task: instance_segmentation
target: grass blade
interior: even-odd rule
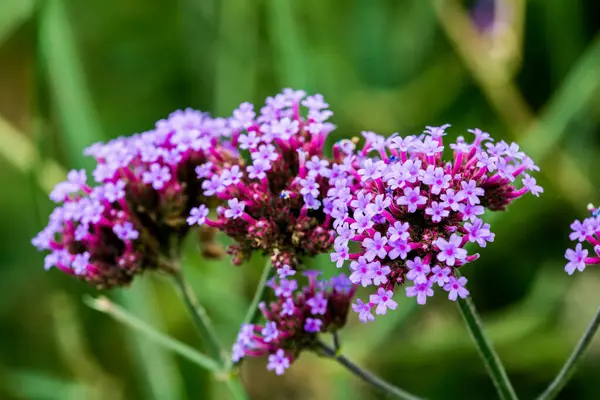
[[[277,64],[276,71],[279,71],[280,85],[310,91],[309,80],[307,75],[307,71],[311,71],[310,63],[304,50],[304,43],[302,43],[302,36],[298,31],[298,25],[295,20],[293,6],[295,2],[288,0],[271,0],[267,2],[267,10],[270,30],[269,32],[275,48]]]
[[[36,150],[31,141],[24,133],[20,132],[0,115],[0,155],[23,174],[27,174],[33,171],[37,182],[42,190],[49,193],[53,188],[55,184],[63,180],[66,172],[59,164],[52,160],[44,160],[38,169],[34,172],[39,155]]]
[[[91,388],[77,382],[68,381],[42,372],[24,370],[17,370],[9,373],[6,377],[6,388],[10,393],[22,398],[33,400],[54,400],[94,398],[95,394]]]
[[[72,166],[91,168],[93,161],[82,154],[83,149],[102,138],[100,125],[93,107],[91,97],[88,91],[83,70],[78,56],[74,35],[69,22],[65,5],[62,0],[46,0],[41,8],[39,19],[39,48],[41,61],[47,75],[47,80],[51,87],[51,95],[55,103],[62,136],[62,142],[67,151],[69,162]]]
[[[566,132],[569,125],[573,120],[580,116],[585,109],[596,99],[600,89],[600,39],[600,35],[598,35],[568,74],[564,82],[553,96],[540,117],[538,123],[525,136],[522,140],[522,145],[532,150],[527,150],[534,159],[542,158],[550,154],[550,150],[555,146]]]
[[[216,115],[228,115],[240,102],[251,100],[254,92],[257,72],[258,33],[256,23],[257,18],[256,14],[257,10],[253,1],[247,0],[222,0],[219,5],[219,38],[216,58],[214,98],[214,111]]]
[[[32,15],[34,10],[35,4],[35,0],[3,0],[0,4],[0,44],[2,44],[12,33],[15,29]]]
[[[131,332],[128,336],[128,341],[133,352],[134,361],[138,370],[138,374],[144,383],[143,387],[147,390],[146,397],[159,400],[166,398],[182,398],[182,384],[176,363],[170,355],[161,348],[156,346],[153,340],[140,337]],[[161,322],[157,312],[157,306],[154,301],[154,291],[147,279],[139,279],[129,288],[119,291],[117,298],[130,312],[146,321],[152,321],[153,325],[160,328]]]

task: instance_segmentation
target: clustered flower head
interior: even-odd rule
[[[469,241],[484,247],[495,238],[488,225],[480,217],[486,208],[490,210],[504,210],[511,202],[529,192],[537,197],[543,190],[526,171],[540,169],[513,143],[509,145],[503,141],[494,143],[489,134],[477,129],[468,131],[476,137],[471,144],[461,137],[449,146],[454,155],[452,161],[445,161],[442,156],[444,148],[443,137],[449,124],[439,127],[428,127],[422,135],[402,137],[395,135],[386,139],[371,132],[362,132],[366,142],[361,150],[355,150],[355,142],[344,140],[334,146],[335,161],[330,177],[330,189],[325,200],[326,210],[334,219],[334,227],[337,233],[331,258],[340,268],[346,261],[350,261],[350,279],[353,283],[377,288],[366,303],[358,299],[353,307],[363,322],[374,320],[373,312],[385,315],[388,309],[395,309],[397,304],[392,298],[396,287],[409,283],[405,290],[408,297],[416,297],[418,304],[425,304],[437,285],[447,291],[450,301],[470,294],[465,287],[466,278],[457,276],[455,269],[478,258],[478,254],[469,255],[464,247]],[[517,180],[522,184],[516,187]]]
[[[147,268],[158,268],[164,257],[170,257],[175,242],[180,241],[189,229],[186,218],[194,205],[208,201],[203,195],[201,185],[194,170],[197,165],[237,158],[237,153],[227,142],[231,132],[228,121],[220,118],[213,119],[200,112],[188,109],[174,112],[165,120],[158,121],[154,130],[111,141],[105,144],[97,143],[85,150],[85,154],[95,158],[98,164],[93,173],[97,186],[88,185],[85,171],[70,171],[65,182],[58,183],[50,195],[51,200],[59,204],[51,214],[49,224],[31,241],[38,249],[52,251],[45,258],[45,269],[55,267],[69,274],[77,276],[101,288],[129,283],[134,275]]]
[[[260,308],[266,320],[264,324],[248,324],[242,326],[232,352],[233,361],[237,363],[244,357],[259,357],[268,355],[267,369],[281,375],[300,354],[302,350],[315,348],[319,333],[334,333],[345,325],[349,307],[356,288],[344,274],[334,277],[329,280],[318,280],[320,271],[305,271],[304,275],[309,279],[307,285],[300,288],[297,279],[287,279],[297,273],[288,267],[278,270],[279,277],[272,280],[269,285],[274,291],[276,299],[268,305],[261,303]]]
[[[332,218],[323,211],[322,201],[329,189],[330,163],[323,155],[323,148],[326,137],[336,126],[326,121],[333,115],[321,95],[307,96],[305,92],[287,89],[274,97],[268,97],[258,116],[251,103],[242,103],[229,120],[231,131],[231,143],[242,155],[234,160],[229,159],[215,160],[199,165],[196,169],[199,178],[203,179],[202,188],[205,196],[218,198],[224,204],[216,208],[216,217],[209,218],[209,209],[204,203],[192,209],[187,220],[190,225],[206,225],[223,231],[236,242],[228,249],[236,265],[246,260],[255,249],[272,256],[273,265],[278,268],[288,265],[296,269],[302,256],[312,256],[329,251],[333,244]]]
[[[592,215],[582,221],[576,219],[570,226],[572,230],[569,236],[570,240],[578,242],[574,249],[567,249],[565,255],[568,262],[565,267],[565,271],[571,276],[575,270],[583,272],[587,265],[591,265],[600,264],[600,208],[594,208],[591,204],[587,207],[591,211]],[[589,251],[581,245],[587,241],[593,248],[594,253],[591,255]]]

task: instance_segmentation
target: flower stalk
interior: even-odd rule
[[[256,289],[255,293],[246,313],[243,324],[249,324],[253,323],[257,316],[259,311],[258,306],[264,295],[266,288],[266,284],[270,274],[272,267],[272,263],[270,259],[267,259],[259,282]]]
[[[538,400],[550,400],[555,398],[574,374],[590,345],[600,325],[600,307],[599,307],[592,321],[571,355],[557,376],[544,392],[538,397]]]
[[[191,288],[185,279],[181,271],[173,272],[174,281],[181,295],[182,299],[192,318],[195,326],[202,339],[205,340],[209,353],[222,364],[226,359],[226,353],[223,348],[204,308],[199,303]]]
[[[505,400],[514,400],[518,399],[502,363],[485,332],[482,322],[470,297],[459,298],[457,302],[462,316],[473,339],[476,345],[490,377],[492,380],[498,392],[500,399]]]
[[[319,341],[318,343],[318,348],[322,353],[324,355],[336,361],[345,368],[364,381],[384,393],[397,399],[410,400],[419,400],[421,399],[391,384],[368,371],[365,370],[355,364],[343,355],[339,354],[335,349],[330,347],[324,343]]]
[[[217,335],[204,308],[199,303],[192,289],[185,279],[181,269],[174,269],[172,272],[175,284],[179,290],[184,303],[190,314],[201,338],[205,341],[211,356],[215,358],[224,374],[224,382],[235,400],[243,400],[248,398],[244,388],[237,376],[231,371],[229,359],[227,352],[223,348]]]
[[[158,344],[178,354],[205,369],[218,374],[220,368],[219,364],[209,357],[197,351],[191,347],[157,331],[153,328],[104,297],[95,298],[87,297],[83,300],[89,307],[106,314],[124,325],[145,335]]]

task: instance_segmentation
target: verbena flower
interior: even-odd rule
[[[276,299],[268,305],[261,303],[260,308],[266,320],[264,324],[250,324],[242,326],[232,352],[233,361],[238,362],[245,357],[259,357],[268,355],[267,369],[281,375],[300,354],[303,350],[309,350],[316,345],[319,333],[334,333],[345,325],[349,307],[356,288],[344,274],[334,277],[329,280],[318,280],[319,271],[305,271],[304,275],[308,278],[307,284],[299,288],[296,280],[274,278],[269,285],[275,292]]]
[[[288,89],[274,97],[269,97],[258,115],[251,103],[243,103],[228,121],[231,128],[231,143],[242,156],[234,160],[223,158],[197,167],[198,176],[204,180],[202,187],[204,195],[219,198],[224,204],[216,209],[216,216],[210,217],[206,206],[201,204],[191,210],[188,220],[189,225],[207,225],[220,230],[235,240],[229,249],[235,264],[239,264],[250,257],[252,251],[260,251],[271,256],[275,268],[287,266],[296,269],[302,256],[313,256],[327,251],[333,246],[332,219],[327,213],[327,204],[322,203],[329,189],[330,163],[323,155],[323,147],[326,137],[336,127],[327,121],[332,114],[321,95],[306,96],[305,92]]]
[[[365,143],[362,149],[355,149],[355,141],[344,140],[333,146],[336,163],[331,166],[330,189],[324,202],[329,203],[336,231],[335,246],[331,258],[339,268],[348,260],[352,273],[349,277],[354,284],[376,287],[368,302],[358,301],[353,307],[363,322],[373,320],[372,312],[385,315],[388,310],[396,308],[396,303],[392,298],[397,287],[406,283],[405,294],[423,304],[433,295],[435,286],[444,288],[450,300],[467,297],[466,278],[456,278],[453,270],[478,258],[478,254],[469,255],[464,247],[469,241],[484,247],[495,239],[489,225],[480,219],[485,210],[503,210],[516,199],[529,192],[537,196],[544,191],[526,171],[540,170],[516,145],[501,141],[494,144],[488,133],[476,129],[470,131],[476,138],[470,144],[461,137],[449,147],[453,152],[453,160],[445,161],[442,156],[444,150],[443,137],[448,124],[441,127],[428,127],[422,135],[403,137],[395,135],[387,139],[371,132],[363,132]]]
[[[37,249],[52,251],[45,259],[45,269],[55,267],[69,274],[77,276],[101,288],[129,283],[134,275],[147,268],[155,268],[166,265],[162,260],[171,256],[173,249],[181,240],[189,229],[186,219],[194,205],[209,201],[202,193],[203,180],[199,180],[194,170],[196,166],[234,159],[239,157],[227,142],[231,134],[230,123],[223,119],[213,119],[200,112],[189,109],[172,113],[168,119],[159,121],[154,130],[129,137],[119,138],[104,144],[98,143],[85,150],[85,154],[96,158],[97,165],[93,173],[97,186],[88,184],[85,171],[70,171],[65,182],[57,184],[49,197],[60,205],[51,213],[49,225],[32,240]],[[203,218],[201,212],[194,214],[197,219]]]
[[[570,226],[572,231],[569,237],[572,241],[578,242],[574,249],[567,249],[565,253],[565,257],[568,261],[565,267],[565,271],[570,275],[576,270],[583,272],[587,265],[591,265],[600,264],[600,209],[596,209],[591,205],[587,206],[593,215],[581,221],[576,219]],[[586,242],[592,246],[593,253],[583,247]]]

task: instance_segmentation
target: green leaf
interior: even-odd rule
[[[104,398],[119,399],[123,397],[119,382],[105,370],[98,362],[95,356],[90,352],[87,343],[90,338],[86,336],[72,298],[63,293],[56,293],[50,300],[50,307],[53,319],[53,329],[56,346],[58,350],[59,357],[68,368],[71,374],[76,381],[93,388],[96,393],[94,398]]]
[[[285,87],[291,87],[298,89],[310,90],[310,83],[308,77],[308,73],[314,71],[311,67],[309,56],[305,50],[305,46],[302,40],[304,36],[299,31],[299,25],[296,20],[294,13],[294,2],[290,0],[269,0],[266,5],[270,40],[273,42],[276,62],[275,72],[278,71],[280,86]]]
[[[75,36],[68,18],[66,8],[62,0],[45,0],[40,10],[38,39],[39,43],[40,60],[45,71],[51,90],[51,97],[55,103],[61,133],[62,143],[67,151],[70,166],[92,168],[93,160],[84,156],[82,152],[84,148],[102,139],[101,128],[96,116],[91,97],[86,85],[85,76],[77,51]]]
[[[59,164],[52,160],[44,160],[40,166],[34,171],[39,155],[29,138],[24,133],[19,131],[0,115],[0,156],[7,160],[10,164],[24,174],[34,172],[35,176],[37,182],[44,191],[49,193],[55,184],[63,180],[66,172]]]
[[[35,6],[35,0],[3,0],[0,4],[0,46],[12,33],[12,32],[26,20],[32,16]]]
[[[135,333],[129,334],[127,338],[132,351],[140,379],[144,382],[143,386],[147,392],[146,398],[153,398],[158,400],[166,398],[182,398],[182,384],[177,365],[172,357],[160,347],[155,345],[159,339],[164,347],[171,346],[171,350],[179,352],[183,355],[188,354],[190,349],[185,348],[185,353],[175,345],[149,333],[151,328],[136,319],[136,328],[147,334],[148,338],[141,338]],[[137,279],[131,287],[118,291],[117,298],[132,314],[147,321],[151,321],[154,326],[161,328],[161,321],[157,311],[155,292],[148,279]],[[194,353],[194,356],[186,356],[197,363],[203,358]],[[128,320],[132,322],[132,316],[127,313]]]
[[[219,5],[219,29],[218,52],[216,56],[216,65],[214,99],[214,112],[218,115],[228,115],[241,102],[251,100],[254,92],[257,74],[258,42],[257,15],[257,8],[253,0],[222,0]]]
[[[537,124],[528,132],[522,141],[522,146],[529,149],[528,152],[533,159],[538,160],[549,155],[553,147],[557,145],[562,136],[567,133],[569,124],[581,117],[582,113],[592,105],[600,90],[600,40],[599,34],[586,50],[569,73],[564,82],[552,97],[542,113]]]
[[[14,370],[5,377],[7,390],[11,393],[19,397],[31,400],[56,400],[93,398],[94,394],[93,390],[87,386],[80,383],[71,381],[41,372],[25,370]]]

